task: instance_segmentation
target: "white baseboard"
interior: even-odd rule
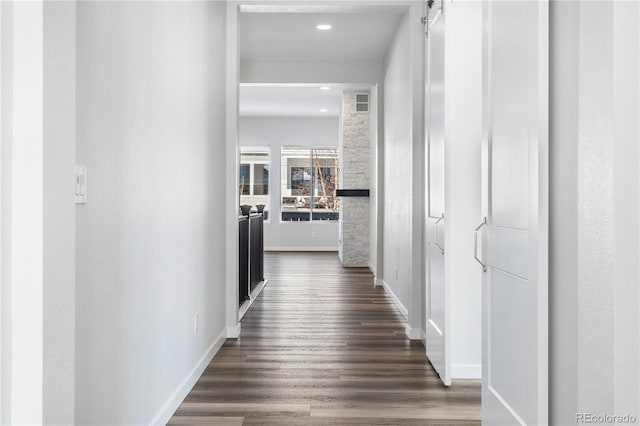
[[[406,320],[408,320],[408,311],[406,307],[402,304],[395,294],[384,280],[382,280],[382,284],[385,289],[385,290],[389,295],[396,306],[402,315],[405,319]]]
[[[240,335],[241,331],[241,323],[239,322],[234,326],[228,326],[226,330],[227,338],[237,339]]]
[[[238,316],[239,322],[244,317],[249,308],[251,304],[251,300],[249,299],[248,298],[240,307],[238,312]]]
[[[261,293],[268,282],[268,280],[262,280],[258,285],[251,293],[250,296],[250,300],[252,304],[254,302]]]
[[[264,248],[264,251],[287,252],[338,252],[338,246],[328,247],[294,246],[270,246]]]
[[[425,340],[425,332],[420,328],[414,328],[406,324],[405,329],[405,333],[407,337],[411,340]]]
[[[194,386],[206,368],[225,342],[228,330],[224,330],[216,339],[181,383],[150,423],[150,425],[166,425],[180,405]]]
[[[375,267],[374,266],[370,261],[368,264],[368,267],[374,276],[374,277],[377,276],[377,272]]]
[[[268,283],[268,280],[263,280],[250,295],[249,299],[245,301],[240,308],[238,313],[239,321],[243,318],[251,306],[252,305]]]
[[[451,369],[451,375],[452,379],[481,379],[482,373],[482,364],[452,364]]]

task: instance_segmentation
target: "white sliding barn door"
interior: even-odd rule
[[[426,354],[445,385],[451,385],[450,362],[447,349],[446,302],[444,243],[445,217],[444,213],[445,199],[445,121],[444,113],[445,103],[444,81],[445,71],[445,17],[442,13],[442,1],[436,1],[429,10],[427,27],[428,31],[426,46],[427,70],[426,95],[426,109],[428,126],[426,146],[427,178],[427,241],[425,253],[427,258],[426,331]]]
[[[548,3],[533,1],[488,1],[483,4],[483,181],[482,208],[485,219],[478,229],[478,261],[486,265],[483,280],[483,336],[482,419],[484,425],[545,425],[548,421],[548,243]]]

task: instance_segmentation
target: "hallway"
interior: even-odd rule
[[[173,417],[169,425],[381,425],[478,424],[480,417],[480,381],[459,381],[449,388],[444,387],[425,357],[424,346],[419,342],[411,342],[405,336],[403,319],[382,287],[373,287],[371,272],[365,268],[342,268],[335,253],[265,253],[265,277],[270,281],[243,319],[241,336],[238,340],[228,339]]]

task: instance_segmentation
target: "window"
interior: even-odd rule
[[[261,147],[253,148],[241,147],[240,152],[239,184],[240,202],[241,205],[253,205],[256,211],[259,205],[264,206],[265,214],[265,220],[268,220],[269,193],[270,152],[268,147]]]
[[[334,221],[339,219],[339,199],[335,197],[335,191],[338,185],[338,148],[319,148],[283,147],[281,153],[281,221]]]
[[[240,195],[250,195],[250,170],[251,164],[240,164],[240,177],[239,181],[240,185]]]

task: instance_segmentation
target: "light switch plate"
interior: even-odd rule
[[[86,167],[82,166],[76,165],[75,170],[75,204],[85,204],[87,200],[87,186],[86,171]]]

